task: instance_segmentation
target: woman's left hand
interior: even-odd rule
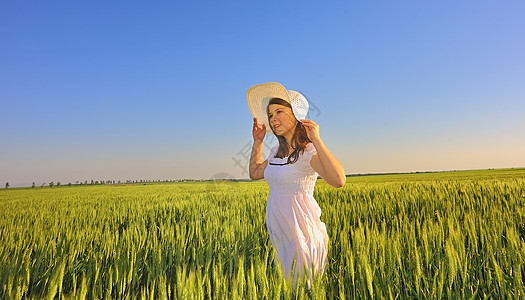
[[[306,130],[307,135],[308,137],[312,142],[320,140],[319,127],[319,125],[313,121],[311,120],[302,119],[299,121],[301,121]]]

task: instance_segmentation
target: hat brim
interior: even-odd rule
[[[253,116],[256,118],[258,127],[262,127],[264,123],[266,127],[266,131],[273,134],[273,133],[268,123],[268,118],[266,110],[270,99],[275,98],[280,98],[290,103],[289,95],[286,89],[280,84],[276,82],[267,83],[253,86],[247,92],[247,96],[249,108]]]

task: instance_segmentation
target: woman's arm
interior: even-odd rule
[[[346,177],[344,169],[335,157],[331,154],[322,141],[320,140],[313,142],[318,154],[313,155],[311,159],[310,164],[315,171],[323,178],[326,183],[337,188],[345,186],[346,181]]]
[[[257,122],[255,117],[253,126],[252,133],[254,139],[254,143],[252,149],[250,160],[249,169],[249,173],[250,179],[255,180],[264,179],[264,172],[268,162],[266,159],[263,163],[262,160],[263,145],[264,137],[266,133],[266,129],[263,123],[262,128],[258,127]]]
[[[255,180],[264,179],[264,173],[265,169],[268,164],[268,160],[263,161],[262,163],[263,141],[254,141],[250,159],[249,171],[250,175],[250,179]]]
[[[301,120],[307,132],[308,137],[312,142],[317,151],[317,154],[313,155],[311,159],[310,164],[315,171],[323,178],[326,183],[337,188],[345,186],[346,181],[346,177],[344,169],[337,159],[329,151],[324,144],[319,135],[319,125],[310,120]]]

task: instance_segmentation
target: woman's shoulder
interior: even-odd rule
[[[297,166],[298,170],[303,173],[309,175],[313,174],[316,171],[311,167],[310,163],[313,155],[316,154],[316,150],[313,144],[314,143],[309,142],[309,143],[305,145],[304,150],[302,153],[301,158]]]
[[[277,145],[275,146],[270,149],[271,153],[276,153],[278,151],[279,145]]]
[[[308,142],[310,143],[306,144],[305,149],[307,151],[312,152],[316,150],[316,149],[312,142]]]
[[[304,149],[303,156],[305,159],[309,161],[313,155],[315,155],[317,152],[315,147],[312,142],[309,142],[305,147]]]
[[[277,145],[275,146],[271,148],[270,147],[270,151],[269,158],[274,157],[278,150],[279,146],[280,145]]]

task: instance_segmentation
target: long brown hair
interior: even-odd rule
[[[303,153],[306,146],[311,141],[308,137],[305,129],[301,122],[298,121],[291,142],[291,146],[295,149],[292,153],[288,158],[287,162],[291,164],[295,163],[298,159],[300,153]],[[272,130],[278,139],[279,142],[279,146],[275,156],[277,158],[284,158],[287,153],[289,152],[289,148],[285,137],[276,134],[272,126],[270,125]],[[292,109],[291,105],[283,99],[279,98],[271,98],[266,110],[268,118],[268,124],[270,124],[269,109],[269,104],[277,104],[285,106]]]

